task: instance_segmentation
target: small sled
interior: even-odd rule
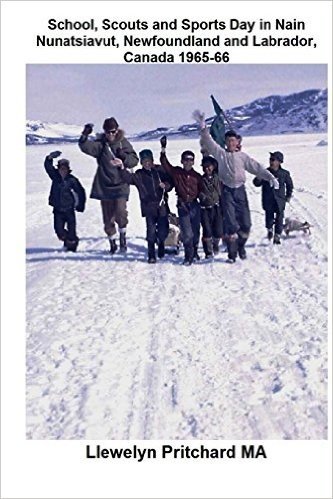
[[[169,226],[169,232],[167,237],[165,241],[165,254],[173,254],[178,255],[180,251],[181,243],[181,238],[179,224],[179,218],[174,214],[170,213],[168,216]]]
[[[306,234],[311,234],[311,229],[309,228],[314,227],[307,222],[308,221],[302,222],[297,219],[290,218],[286,218],[283,227],[283,229],[287,237],[291,232],[303,231],[302,232]]]

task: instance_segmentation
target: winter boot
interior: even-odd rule
[[[193,261],[194,251],[193,246],[185,246],[184,249],[185,253],[185,257],[183,263],[183,265],[189,266],[192,265]]]
[[[213,251],[214,255],[217,255],[219,252],[219,238],[213,238],[212,247],[213,247]]]
[[[57,234],[57,236],[59,240],[64,242],[64,245],[66,245],[66,240],[68,237],[68,232],[65,228],[64,231],[62,235]]]
[[[208,259],[213,257],[213,243],[211,239],[203,239],[202,241],[203,247],[205,254],[205,258]]]
[[[281,244],[281,239],[279,234],[275,234],[273,239],[273,243],[276,244]]]
[[[70,240],[66,239],[64,243],[64,245],[67,251],[74,252],[78,251],[77,250],[78,244],[78,239],[76,240]]]
[[[237,239],[228,239],[227,243],[228,255],[228,261],[229,263],[233,263],[235,262],[237,257],[238,243]]]
[[[165,255],[165,246],[164,242],[160,242],[158,245],[158,258],[162,259]]]
[[[200,260],[200,257],[198,253],[198,245],[197,245],[195,246],[194,247],[193,259],[195,260],[198,261]]]
[[[273,238],[273,229],[269,229],[267,233],[267,237],[270,242]]]
[[[238,254],[241,260],[242,258],[242,260],[246,259],[247,255],[246,254],[245,246],[247,239],[248,238],[244,238],[240,236],[238,238]]]
[[[127,251],[126,233],[125,232],[121,232],[120,235],[120,252],[123,253]]]
[[[156,263],[155,246],[155,244],[153,243],[148,243],[148,262],[149,264],[153,264]]]
[[[114,254],[117,250],[118,249],[117,244],[115,239],[109,239],[110,245],[110,250],[109,250],[111,254]]]

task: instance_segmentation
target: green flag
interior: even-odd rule
[[[222,109],[212,94],[211,97],[210,95],[212,101],[215,113],[217,116],[222,114],[222,115],[224,114]]]
[[[226,118],[222,108],[220,106],[212,94],[211,98],[216,116],[214,119],[210,128],[210,133],[215,142],[217,142],[221,147],[225,148],[225,120]]]

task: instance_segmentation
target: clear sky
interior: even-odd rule
[[[105,117],[115,116],[122,128],[131,133],[152,129],[161,126],[176,126],[193,121],[191,116],[194,109],[199,108],[209,116],[214,114],[209,96],[213,94],[224,109],[247,103],[258,98],[277,94],[284,95],[309,89],[320,89],[327,88],[327,66],[309,64],[263,65],[250,65],[160,64],[140,65],[130,64],[108,65],[74,64],[50,65],[27,65],[27,119],[78,124],[89,122],[96,123],[96,132],[100,130]]]

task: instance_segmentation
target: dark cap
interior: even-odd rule
[[[202,159],[201,165],[203,168],[204,169],[209,166],[212,165],[216,170],[218,167],[218,163],[216,159],[214,157],[210,156],[204,156]]]
[[[63,166],[70,168],[70,163],[68,159],[63,158],[59,160],[57,164],[58,167]]]
[[[280,162],[281,163],[283,163],[284,157],[283,153],[279,151],[274,151],[276,152],[270,152],[270,159],[276,160]]]
[[[113,117],[105,119],[103,126],[104,131],[108,131],[118,129],[119,126],[117,120]]]
[[[149,159],[153,161],[153,154],[151,150],[149,149],[144,149],[139,152],[140,161],[142,162],[145,159]]]
[[[181,157],[181,161],[183,161],[185,159],[193,159],[193,160],[195,159],[195,155],[192,151],[188,150],[186,150],[182,152]]]
[[[233,130],[228,130],[225,134],[225,138],[230,138],[232,137],[237,138],[241,137]]]

